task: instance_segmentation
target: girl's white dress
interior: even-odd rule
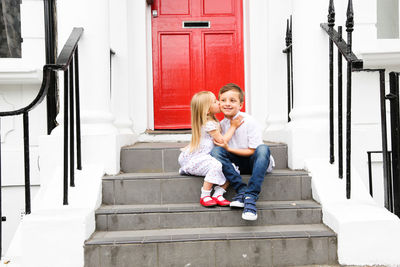
[[[213,184],[221,185],[225,183],[226,179],[222,171],[222,164],[216,159],[211,156],[210,153],[214,146],[213,139],[209,132],[220,128],[218,122],[212,121],[208,121],[201,129],[201,137],[200,141],[199,146],[194,152],[190,152],[188,147],[182,151],[178,159],[179,163],[181,167],[179,172],[182,173],[199,176],[205,176],[204,180]]]

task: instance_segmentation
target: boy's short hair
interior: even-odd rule
[[[233,83],[230,83],[225,85],[219,90],[219,94],[218,96],[220,99],[221,94],[226,93],[224,92],[230,91],[232,90],[237,92],[239,95],[240,104],[244,102],[244,94],[242,90],[238,85]]]

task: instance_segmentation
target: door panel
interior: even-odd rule
[[[234,0],[204,0],[204,13],[205,15],[209,15],[216,14],[214,15],[229,14],[234,15],[233,6],[234,8]]]
[[[204,34],[204,51],[205,57],[204,55],[205,89],[208,90],[213,90],[220,87],[225,84],[231,82],[232,77],[236,77],[236,62],[235,58],[230,56],[235,53],[233,44],[234,40],[233,41],[234,37],[232,33],[218,34],[213,33],[211,34]]]
[[[189,10],[190,0],[164,0],[160,2],[160,15],[187,15],[189,14]]]
[[[190,41],[190,34],[174,34],[172,35],[161,35],[160,48],[161,67],[162,71],[161,76],[161,87],[158,94],[162,97],[161,108],[164,109],[171,109],[178,107],[180,103],[183,103],[189,100],[190,102],[190,92],[185,89],[190,88],[191,80]],[[181,97],[182,101],[177,102],[176,99]],[[180,49],[179,50],[175,49],[177,45]]]
[[[220,88],[225,84],[231,82],[236,83],[244,89],[244,70],[242,22],[242,0],[155,0],[152,9],[158,11],[158,16],[152,18],[153,65],[154,107],[154,123],[155,129],[181,129],[190,128],[190,99],[196,92],[204,90],[212,91],[217,95]],[[196,28],[183,28],[183,22],[194,21],[209,22],[210,27]]]

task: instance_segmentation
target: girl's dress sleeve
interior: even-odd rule
[[[208,132],[218,129],[218,123],[214,121],[207,121],[205,125],[203,126],[205,131]]]

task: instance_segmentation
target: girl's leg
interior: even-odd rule
[[[217,202],[211,197],[211,193],[213,184],[209,182],[206,181],[205,180],[201,189],[200,204],[206,207],[209,207],[217,205]]]
[[[207,191],[210,191],[212,188],[213,184],[209,182],[205,181],[204,180],[203,187],[202,188]]]
[[[230,202],[223,197],[223,194],[226,193],[226,190],[229,185],[229,182],[225,182],[223,185],[217,186],[213,189],[215,190],[213,195],[212,198],[216,201],[219,206],[229,206],[230,204]]]

